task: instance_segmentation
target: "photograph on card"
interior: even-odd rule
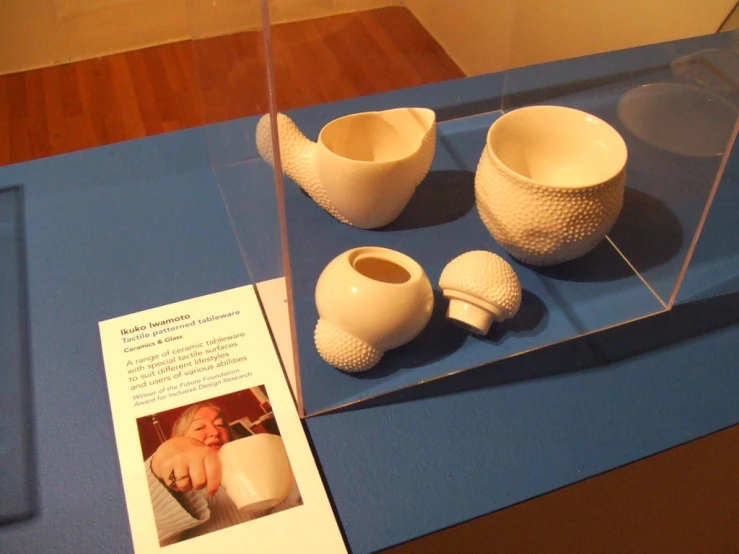
[[[267,516],[302,505],[302,499],[264,386],[257,386],[138,418],[137,425],[148,486],[160,545],[165,546]]]

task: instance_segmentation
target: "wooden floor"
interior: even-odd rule
[[[266,81],[261,32],[249,32],[202,40],[182,42],[0,77],[0,165],[18,162],[210,123],[263,113],[268,110]],[[463,77],[460,70],[406,8],[389,8],[275,26],[273,37],[278,108],[284,110]]]

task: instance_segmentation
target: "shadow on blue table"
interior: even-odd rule
[[[431,318],[421,334],[410,343],[387,352],[378,364],[371,371],[354,374],[355,378],[369,380],[387,377],[399,370],[423,366],[451,355],[462,346],[469,332],[450,324],[445,318],[447,303],[441,291],[434,290],[435,303]],[[477,339],[496,344],[522,336],[534,336],[547,326],[548,316],[546,307],[539,297],[529,291],[523,290],[521,308],[515,318],[493,325],[487,335],[476,337]]]
[[[529,380],[541,379],[563,374],[593,370],[651,351],[656,350],[739,323],[739,293],[733,293],[677,305],[671,310],[639,321],[575,339],[491,364],[468,370],[455,375],[402,390],[341,409],[336,411],[352,411],[493,387]]]
[[[633,267],[640,271],[644,271],[665,265],[679,254],[684,244],[684,235],[683,226],[677,216],[660,200],[649,194],[626,187],[624,198],[624,205],[617,221],[608,236],[626,256]],[[570,281],[613,281],[633,276],[632,268],[613,255],[612,247],[606,241],[602,241],[597,247],[585,256],[570,262],[553,266],[533,269],[539,273],[551,278]]]
[[[471,211],[475,206],[474,183],[475,175],[472,171],[458,170],[431,171],[416,190],[409,202],[399,217],[391,223],[377,231],[395,231],[417,229],[445,224],[461,218]]]
[[[683,231],[680,221],[664,203],[649,194],[631,189],[626,189],[623,211],[610,236],[621,248],[629,253],[631,264],[640,270],[648,269],[665,263],[677,255],[683,244]],[[439,171],[430,173],[399,218],[392,224],[377,231],[391,231],[405,229],[415,229],[446,223],[462,217],[474,208],[474,174],[466,171]],[[354,374],[356,378],[362,380],[384,379],[400,370],[421,367],[454,354],[465,342],[467,332],[457,327],[450,326],[445,318],[446,303],[440,291],[435,290],[435,307],[428,325],[412,343],[389,351],[371,372]],[[588,282],[613,281],[634,276],[629,265],[625,264],[606,241],[602,241],[595,249],[583,257],[557,266],[529,268],[541,275],[559,280]],[[515,318],[493,326],[486,336],[474,338],[496,345],[522,337],[536,336],[546,328],[549,318],[547,306],[534,292],[524,289],[521,307]]]
[[[632,265],[640,271],[662,266],[677,256],[684,244],[683,225],[674,212],[663,202],[650,194],[626,187],[622,211],[609,236],[627,257]],[[432,171],[421,184],[401,215],[392,223],[375,231],[384,232],[427,228],[451,222],[463,217],[475,208],[474,182],[475,176],[470,170]],[[565,264],[531,269],[550,278],[572,281],[612,281],[632,277],[633,270],[614,255],[610,246],[605,240],[586,256]]]

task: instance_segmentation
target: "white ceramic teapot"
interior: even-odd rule
[[[384,111],[357,113],[333,120],[320,131],[317,142],[313,142],[303,135],[292,120],[284,114],[277,114],[277,127],[280,149],[281,164],[285,173],[292,179],[319,205],[343,223],[365,229],[382,227],[394,221],[400,214],[427,173],[434,157],[436,138],[436,119],[434,110],[423,108],[398,108]],[[256,144],[261,157],[274,167],[271,120],[268,114],[259,120],[256,132]]]

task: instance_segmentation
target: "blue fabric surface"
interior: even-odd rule
[[[676,314],[685,319],[671,320],[659,314],[630,330],[623,326],[592,343],[583,339],[451,377],[430,386],[408,390],[405,395],[393,395],[381,406],[309,418],[307,424],[347,536],[355,553],[372,552],[520,502],[650,455],[739,422],[739,377],[735,367],[739,354],[739,324],[689,338],[716,323],[704,320],[727,306],[733,312],[724,322],[739,318],[739,299],[735,297]],[[623,359],[625,345],[677,341],[682,331],[684,341]]]

